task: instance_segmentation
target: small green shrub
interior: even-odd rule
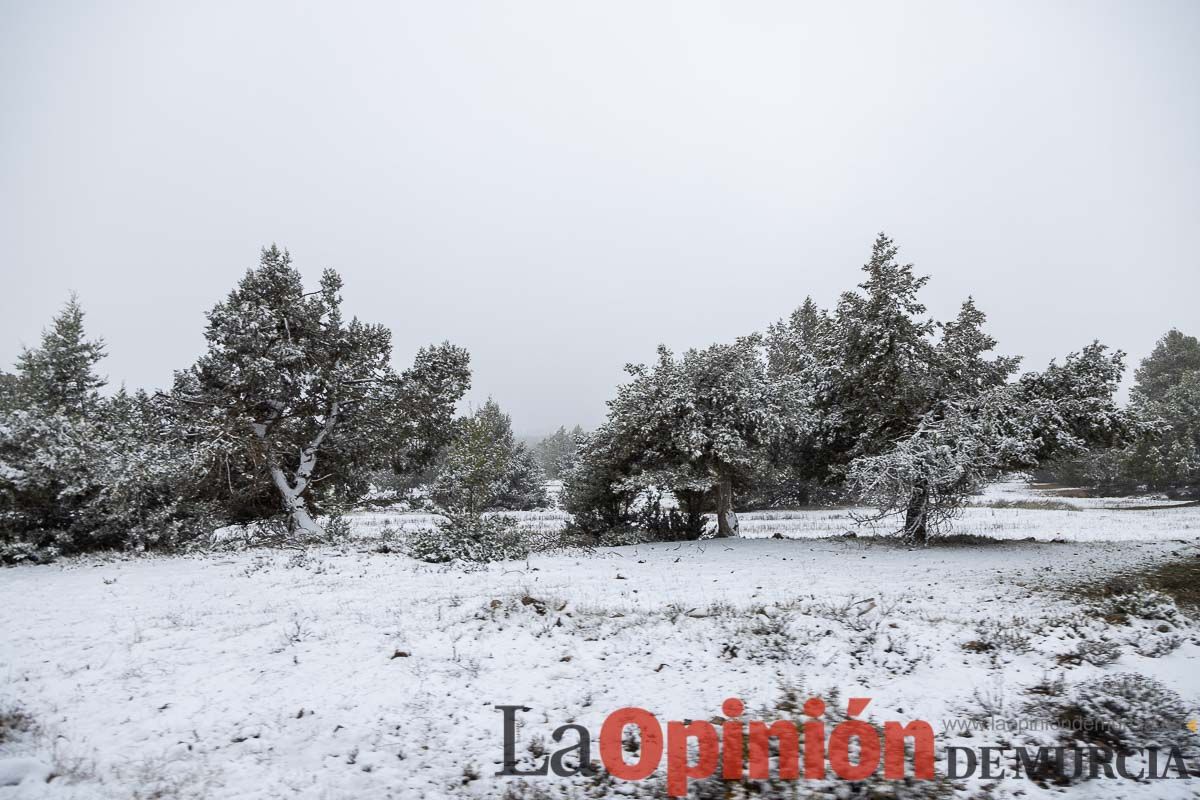
[[[407,547],[408,555],[419,560],[434,563],[461,561],[472,563],[482,563],[527,558],[529,548],[515,519],[501,515],[485,516],[468,513],[452,513],[447,515],[446,521],[434,528],[417,531],[410,536]]]

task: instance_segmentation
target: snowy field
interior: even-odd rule
[[[1036,490],[1024,481],[1015,480],[992,485],[969,504],[952,524],[950,534],[966,534],[1001,540],[1021,539],[1082,541],[1194,539],[1200,536],[1200,508],[1181,507],[1180,502],[1156,498],[1085,498],[1064,496],[1055,491]],[[862,507],[816,507],[812,509],[745,512],[738,515],[743,538],[763,538],[778,535],[787,538],[822,538],[852,533],[858,536],[889,536],[901,522],[892,518],[872,523],[873,509]],[[435,526],[437,515],[385,510],[356,513],[349,517],[354,537],[373,541],[386,530],[402,541],[406,533]],[[549,539],[564,526],[569,516],[559,511],[503,512],[519,521],[522,528]]]
[[[1179,502],[1162,499],[1130,498],[1081,498],[1034,490],[1025,482],[1013,481],[993,485],[972,501],[953,522],[950,532],[1001,540],[1021,539],[1083,541],[1194,539],[1200,536],[1200,508],[1181,508]],[[743,536],[824,537],[848,533],[887,536],[903,522],[893,518],[874,523],[856,521],[871,518],[874,510],[867,508],[818,508],[809,510],[752,512],[739,515]]]
[[[557,725],[578,721],[596,735],[606,714],[625,705],[645,706],[664,719],[714,718],[724,698],[738,695],[757,719],[779,719],[785,698],[819,695],[844,709],[846,696],[871,696],[868,720],[928,720],[938,733],[938,746],[998,744],[999,734],[954,729],[964,721],[1036,715],[1037,686],[1061,680],[1068,689],[1102,674],[1134,672],[1160,679],[1194,707],[1200,705],[1200,630],[1182,614],[1167,622],[1110,624],[1076,592],[1117,573],[1200,556],[1200,507],[1121,511],[1124,501],[1069,499],[1050,509],[1011,506],[1059,499],[1014,484],[994,487],[963,515],[955,530],[999,541],[912,548],[855,530],[850,509],[743,514],[744,539],[559,552],[473,571],[427,565],[371,546],[380,531],[431,524],[431,519],[383,511],[354,516],[355,539],[347,547],[293,551],[251,551],[165,558],[90,558],[0,570],[0,712],[20,721],[0,744],[0,769],[27,775],[22,784],[0,788],[0,798],[444,798],[659,796],[661,781],[610,785],[589,778],[495,778],[502,756],[500,703],[528,705],[518,751],[531,761]],[[1019,779],[981,781],[973,778],[920,795],[969,797],[1178,798],[1199,796],[1194,781],[1092,781],[1062,790]],[[565,518],[551,512],[523,515],[523,525],[552,534]],[[800,783],[787,796],[846,796],[847,788]],[[1115,660],[1098,666],[1076,654],[1101,649]]]

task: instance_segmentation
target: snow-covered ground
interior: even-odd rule
[[[1183,506],[1177,501],[1137,498],[1073,498],[1031,491],[1026,484],[1014,482],[995,485],[973,500],[952,523],[949,533],[973,535],[1002,540],[1034,538],[1038,540],[1095,541],[1193,539],[1200,536],[1200,508]],[[816,508],[797,511],[764,511],[739,514],[742,536],[824,537],[852,532],[859,536],[887,536],[903,523],[901,519],[891,518],[876,522],[867,521],[875,514],[871,508]]]
[[[1200,538],[1200,508],[1181,506],[1180,502],[1154,498],[1077,498],[1034,489],[1024,481],[1014,480],[992,485],[974,499],[953,522],[949,533],[974,535],[1003,540],[1032,538],[1040,540],[1096,541],[1186,539]],[[890,536],[901,522],[894,517],[873,523],[874,509],[863,507],[815,507],[811,509],[743,512],[738,515],[742,537],[751,538],[782,536],[789,538],[812,538],[838,536],[853,532],[856,536]],[[437,514],[383,510],[357,513],[349,516],[354,536],[371,540],[387,529],[399,536],[437,524]],[[569,519],[567,513],[552,511],[502,512],[518,520],[524,529],[548,536],[561,529]]]
[[[525,757],[559,725],[578,721],[596,735],[606,714],[627,704],[648,707],[664,719],[713,718],[726,697],[739,696],[757,719],[778,720],[781,696],[869,697],[869,720],[928,720],[939,733],[939,744],[994,744],[990,731],[965,738],[945,725],[980,716],[1022,717],[1030,688],[1061,676],[1069,687],[1104,673],[1137,672],[1162,680],[1195,708],[1200,702],[1200,640],[1192,623],[1180,618],[1165,632],[1143,625],[1108,625],[1067,589],[1143,565],[1200,557],[1200,507],[1123,512],[1085,500],[1077,511],[987,507],[1007,494],[998,487],[962,516],[958,531],[1006,540],[984,545],[947,544],[913,549],[887,538],[840,536],[854,525],[847,509],[741,515],[743,529],[754,538],[560,552],[472,571],[427,565],[369,548],[370,531],[429,523],[383,511],[356,516],[353,545],[300,552],[256,551],[172,558],[86,559],[0,570],[0,715],[17,708],[30,723],[0,743],[0,763],[32,774],[21,786],[0,787],[0,798],[435,798],[448,797],[606,796],[608,791],[651,797],[652,785],[620,784],[607,789],[586,779],[494,777],[503,755],[499,703],[528,705],[519,751]],[[1196,782],[1099,780],[1068,788],[1074,798],[1195,797]],[[964,781],[955,795],[1036,798],[1063,795],[1023,779],[984,781]],[[1108,642],[1117,661],[1098,667],[1069,657],[1085,642]],[[524,514],[523,523],[554,530],[563,516]]]

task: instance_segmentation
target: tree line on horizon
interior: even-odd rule
[[[919,541],[943,528],[969,494],[1007,470],[1035,470],[1109,487],[1175,489],[1200,483],[1200,343],[1173,329],[1138,370],[1132,403],[1122,408],[1114,399],[1124,355],[1094,342],[1039,371],[1017,375],[1019,359],[993,354],[996,343],[983,329],[986,318],[969,297],[952,321],[930,320],[918,296],[928,279],[897,260],[897,246],[882,233],[875,242],[861,284],[825,311],[808,298],[792,315],[755,334],[677,355],[662,347],[650,365],[629,365],[602,425],[592,432],[562,428],[531,447],[513,437],[510,417],[491,399],[470,413],[455,415],[470,382],[469,355],[449,342],[423,348],[403,371],[393,369],[389,329],[342,316],[339,274],[326,269],[315,290],[306,290],[289,254],[273,245],[206,317],[205,351],[163,391],[101,393],[104,342],[86,336],[83,310],[74,296],[43,333],[39,346],[22,351],[13,374],[0,372],[0,562],[39,560],[85,550],[171,548],[190,542],[223,523],[274,522],[283,539],[321,538],[339,513],[380,492],[444,513],[447,523],[414,539],[411,550],[427,560],[517,557],[528,549],[515,525],[485,513],[547,507],[546,478],[563,480],[561,506],[572,515],[568,532],[589,543],[628,531],[649,538],[698,538],[714,513],[716,536],[737,535],[736,508],[777,507],[851,498],[872,502],[906,536]]]

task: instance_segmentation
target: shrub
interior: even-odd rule
[[[0,744],[16,738],[31,731],[36,727],[31,717],[18,707],[6,707],[0,706]]]
[[[1076,755],[1072,756],[1066,751],[1026,772],[1031,779],[1065,785],[1091,777],[1098,777],[1116,755],[1131,756],[1140,750],[1157,749],[1165,752],[1176,748],[1187,761],[1195,757],[1200,739],[1186,727],[1190,714],[1188,707],[1179,695],[1155,679],[1136,673],[1117,673],[1074,684],[1068,689],[1059,681],[1045,682],[1029,691],[1042,697],[1025,705],[1025,711],[1048,722],[1044,733],[1027,730],[1025,744],[1075,749]]]
[[[453,513],[448,515],[446,521],[435,528],[415,532],[409,539],[407,549],[409,555],[419,560],[435,563],[458,561],[481,563],[526,558],[530,551],[515,520],[503,515],[484,516],[470,513]]]
[[[1148,657],[1160,657],[1174,651],[1182,644],[1184,638],[1176,631],[1190,624],[1186,616],[1182,614],[1172,598],[1161,592],[1135,587],[1118,591],[1120,584],[1113,582],[1114,591],[1097,604],[1094,608],[1094,614],[1112,626],[1119,626],[1121,638],[1141,655]]]
[[[1074,650],[1058,656],[1059,663],[1066,665],[1079,665],[1085,662],[1094,666],[1100,667],[1114,662],[1121,656],[1121,647],[1117,642],[1095,638],[1086,638],[1077,645]]]
[[[334,510],[328,516],[322,526],[326,540],[332,544],[342,544],[348,541],[352,535],[352,526],[340,510]]]
[[[1134,638],[1132,645],[1139,655],[1151,658],[1155,658],[1167,655],[1182,645],[1184,640],[1180,635],[1173,633],[1168,628],[1143,630]]]
[[[17,540],[15,541],[0,541],[0,565],[12,565],[24,563],[35,564],[43,564],[52,562],[59,556],[59,550],[53,546],[40,546],[28,541]]]
[[[1179,609],[1171,597],[1158,591],[1143,589],[1136,589],[1129,592],[1114,594],[1106,599],[1102,608],[1103,613],[1106,618],[1116,619],[1118,616],[1131,617],[1144,620],[1156,620],[1176,624],[1179,618]]]
[[[1069,739],[1110,748],[1120,753],[1131,754],[1140,748],[1162,748],[1179,747],[1187,754],[1194,751],[1198,738],[1185,727],[1190,715],[1188,706],[1179,695],[1155,679],[1136,673],[1119,673],[1077,685],[1071,694],[1056,710],[1057,721],[1064,727],[1064,736]]]
[[[1022,653],[1028,652],[1032,646],[1031,637],[1024,632],[1022,624],[1019,620],[1002,621],[998,620],[986,620],[975,626],[978,638],[963,645],[964,649],[980,652],[1003,651]]]

